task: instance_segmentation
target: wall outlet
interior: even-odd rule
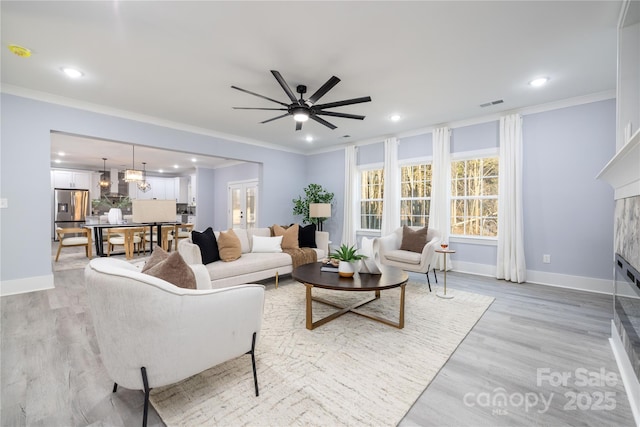
[[[7,208],[8,208],[8,199],[6,198],[0,198],[0,208],[4,209]]]
[[[548,264],[552,263],[551,262],[551,258],[550,254],[544,254],[543,257],[543,263]]]

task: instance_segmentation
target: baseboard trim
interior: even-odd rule
[[[27,293],[37,291],[52,289],[54,288],[54,277],[52,273],[44,276],[37,276],[11,280],[5,280],[0,282],[0,297],[5,296]]]
[[[628,357],[613,320],[611,320],[611,334],[610,343],[628,398],[636,424],[640,427],[640,383],[637,378]]]
[[[451,262],[451,269],[454,271],[464,273],[477,275],[489,277],[496,277],[497,270],[496,266],[492,265],[475,263],[452,260]]]
[[[527,270],[527,277],[526,282],[536,284],[577,290],[612,295],[613,293],[613,278],[609,280],[545,272],[531,270]],[[451,265],[453,271],[495,278],[497,271],[495,265],[491,265],[459,261],[452,260]],[[622,283],[618,283],[618,294],[626,296],[632,296],[636,295],[628,284]]]

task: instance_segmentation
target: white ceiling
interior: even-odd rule
[[[41,2],[27,1],[1,1],[2,26],[1,72],[2,91],[38,97],[63,97],[82,106],[95,105],[222,134],[241,140],[265,143],[298,152],[312,152],[338,145],[401,134],[437,125],[616,89],[616,27],[621,1],[452,1],[298,2],[140,1]],[[271,69],[280,71],[294,92],[297,84],[306,84],[310,95],[333,75],[343,80],[322,98],[323,103],[370,95],[372,102],[336,108],[332,111],[366,115],[365,121],[324,117],[339,127],[333,131],[311,120],[298,133],[290,116],[263,125],[261,121],[277,116],[279,112],[235,110],[231,107],[275,107],[279,105],[230,88],[234,85],[287,103],[288,98],[270,73]],[[5,46],[14,43],[30,48],[34,53],[28,60],[12,54]],[[82,79],[70,80],[59,71],[62,66],[74,66],[86,73]],[[546,87],[535,89],[526,83],[538,75],[552,78]],[[504,103],[483,109],[478,105],[502,98]],[[390,122],[389,115],[401,114],[400,122]],[[314,136],[311,143],[304,141],[307,135]]]

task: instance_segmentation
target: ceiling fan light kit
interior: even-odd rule
[[[318,116],[322,115],[334,117],[363,120],[366,116],[329,111],[323,109],[338,107],[372,101],[369,96],[322,104],[315,103],[337,84],[341,80],[334,75],[312,95],[306,101],[303,97],[307,90],[306,85],[297,85],[296,90],[300,95],[299,100],[279,72],[275,70],[271,70],[271,72],[289,98],[292,103],[288,104],[232,85],[231,88],[280,104],[284,108],[232,107],[235,109],[258,110],[287,111],[285,113],[259,123],[263,124],[291,115],[296,123],[296,131],[302,130],[302,123],[311,119],[333,130],[338,127]]]

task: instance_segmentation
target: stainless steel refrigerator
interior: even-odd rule
[[[89,205],[90,199],[89,190],[58,189],[54,189],[54,231],[56,227],[67,228],[81,227],[85,223],[85,219],[89,212]],[[54,232],[54,238],[58,238],[57,237]]]

